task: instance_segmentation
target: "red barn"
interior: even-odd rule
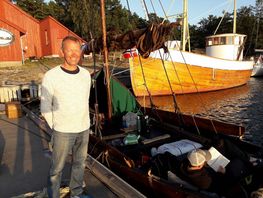
[[[22,64],[24,60],[35,57],[37,58],[45,56],[59,56],[59,52],[61,44],[63,38],[68,35],[72,35],[78,38],[83,42],[85,41],[53,18],[49,16],[42,20],[41,21],[37,20],[9,1],[7,0],[0,0],[0,30],[6,31],[11,33],[14,37],[14,41],[9,45],[4,46],[0,46],[0,65],[13,65]]]

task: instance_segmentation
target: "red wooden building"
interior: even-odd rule
[[[30,15],[25,12],[17,6],[8,0],[0,0],[0,29],[6,30],[13,34],[14,40],[10,45],[6,46],[0,46],[0,65],[16,65],[22,64],[24,60],[35,57],[38,58],[45,56],[59,56],[59,52],[61,44],[63,38],[68,35],[72,35],[78,38],[83,42],[85,42],[84,40],[74,33],[50,16],[40,21],[35,19]]]

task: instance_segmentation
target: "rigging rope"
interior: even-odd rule
[[[149,96],[151,107],[153,109],[157,108],[156,107],[153,103],[152,95],[151,94],[148,88],[147,84],[143,67],[140,55],[139,57],[139,61],[143,79],[144,85]],[[161,57],[162,64],[165,71],[169,86],[171,90],[172,95],[175,102],[174,107],[178,114],[180,111],[177,104],[174,91],[172,89],[171,83],[165,66],[164,64],[163,57]],[[180,51],[183,61],[186,66],[192,80],[194,84],[194,86],[197,92],[203,106],[206,112],[207,112],[207,109],[206,109],[202,99],[201,99],[199,91],[195,81],[194,80],[189,68],[184,57],[183,53]],[[183,95],[183,87],[181,82],[180,81],[179,76],[176,70],[176,68],[171,56],[170,52],[168,50],[169,56],[170,56],[172,61],[171,62],[173,66],[175,72],[177,76]],[[149,16],[149,14],[145,1],[146,0],[142,0],[142,2],[144,6],[148,16]],[[217,131],[212,120],[210,119],[209,119],[215,132],[216,134],[217,132]],[[194,120],[197,130],[198,132],[199,130],[196,121]],[[165,13],[165,15],[167,19],[167,15]],[[162,5],[160,1],[158,2]],[[152,27],[150,30],[152,31]],[[146,56],[147,57],[149,54],[146,55]],[[193,119],[195,119],[194,117],[193,115]],[[147,40],[149,40],[148,38]],[[163,10],[164,12],[164,9]]]
[[[152,0],[150,0],[151,5],[154,12],[155,13],[154,18],[155,16],[155,21],[158,23],[159,22],[157,16],[154,5],[153,6]]]
[[[152,95],[151,94],[146,83],[145,75],[144,70],[142,66],[141,56],[137,56],[139,57],[140,66],[142,73],[144,84],[145,87],[149,96],[150,100],[151,108],[154,108],[155,106],[153,103]]]
[[[96,57],[94,44],[94,40],[92,32],[90,31],[91,42],[89,43],[91,46],[93,62],[93,73],[94,73],[92,81],[95,92],[95,102],[94,106],[95,114],[95,135],[102,139],[102,135],[100,127],[101,126],[99,114],[98,94],[96,82]],[[92,9],[92,15],[94,19],[94,9]],[[94,25],[92,25],[92,31],[94,31]],[[94,5],[93,3],[92,5]]]
[[[203,107],[204,107],[205,111],[208,112],[208,110],[207,110],[201,97],[200,98],[200,93],[197,87],[196,82],[195,82],[191,73],[187,64],[184,56],[181,50],[179,50],[181,55],[183,59],[184,64],[186,65],[188,72],[191,78],[198,95]],[[175,68],[176,68],[173,59],[172,61],[172,57],[168,49],[169,57],[170,55],[172,66],[173,64],[174,71],[176,71],[176,74],[179,82],[181,86],[182,94],[183,92],[183,87],[180,81],[179,76]],[[213,120],[209,119],[215,132],[216,134],[217,132],[217,130],[213,122]],[[200,133],[199,130],[198,126],[194,118],[194,115],[193,117],[198,133]],[[163,62],[163,58],[161,56],[161,58]]]
[[[226,10],[224,10],[223,16],[220,21],[215,31],[214,32],[214,36],[217,32],[217,31],[221,24],[226,14],[230,7],[230,2],[231,0],[229,2],[229,4]]]

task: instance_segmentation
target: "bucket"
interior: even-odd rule
[[[22,115],[21,103],[17,101],[13,101],[11,102],[7,102],[6,105],[6,113],[7,117],[11,119],[15,119],[21,117]]]

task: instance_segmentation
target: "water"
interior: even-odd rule
[[[199,116],[212,119],[244,126],[246,129],[245,139],[255,144],[263,146],[263,78],[250,78],[249,82],[245,85],[240,87],[219,91],[204,93],[195,94],[177,95],[176,98],[178,105],[180,109],[183,113],[191,114],[195,114]],[[173,98],[170,96],[163,97],[153,97],[153,103],[160,108],[165,110],[174,111]],[[139,98],[139,102],[143,105],[149,106],[149,99],[145,98]]]

